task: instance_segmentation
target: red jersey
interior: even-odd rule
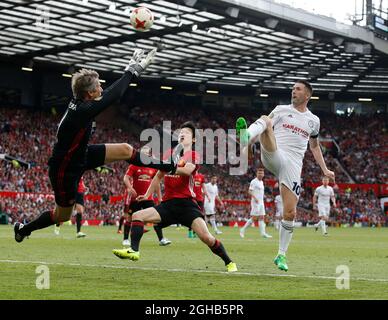
[[[165,192],[163,198],[163,202],[175,198],[196,198],[193,188],[194,188],[194,176],[199,168],[199,154],[195,151],[191,150],[186,152],[185,152],[179,161],[184,165],[185,162],[188,162],[196,164],[196,168],[190,176],[170,175],[166,174],[164,178],[164,182]],[[165,159],[169,158],[173,150],[170,150],[165,157]]]
[[[85,193],[86,189],[86,187],[84,183],[82,176],[79,182],[77,192],[80,193]]]
[[[199,201],[203,202],[204,198],[203,195],[202,184],[205,183],[205,179],[203,174],[199,173],[196,173],[194,177],[194,192],[196,195],[196,200]]]
[[[151,183],[154,176],[156,175],[157,171],[156,169],[144,167],[139,167],[134,165],[130,165],[126,173],[127,176],[131,176],[133,179],[133,187],[135,190],[138,196],[146,194],[147,191]],[[152,195],[146,200],[153,200]]]

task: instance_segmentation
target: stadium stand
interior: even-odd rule
[[[0,134],[1,140],[0,153],[9,154],[32,164],[29,169],[11,162],[0,161],[0,191],[3,195],[0,199],[1,211],[9,214],[9,221],[22,220],[29,220],[42,210],[43,196],[52,200],[43,204],[48,208],[53,202],[50,185],[48,180],[46,164],[50,153],[50,149],[56,139],[53,133],[59,120],[58,116],[43,112],[32,112],[22,109],[0,108]],[[335,139],[340,148],[337,159],[327,151],[325,155],[329,167],[335,168],[338,183],[350,183],[348,176],[352,176],[357,183],[386,183],[386,171],[383,157],[376,156],[386,152],[386,120],[381,115],[368,118],[355,116],[349,117],[334,115],[323,115],[321,137]],[[128,165],[124,162],[112,165],[110,170],[104,173],[89,170],[85,175],[85,182],[88,188],[85,220],[101,220],[105,224],[113,224],[121,214],[122,206],[121,197],[111,202],[110,197],[123,195],[122,177]],[[383,214],[378,200],[378,196],[374,191],[361,189],[356,186],[352,189],[338,189],[336,196],[339,207],[333,211],[330,223],[334,225],[386,225],[388,221],[387,216]],[[219,214],[219,220],[226,224],[233,221],[244,221],[249,214],[247,186],[254,175],[254,167],[249,170],[247,174],[237,179],[229,174],[229,165],[203,165],[201,170],[208,179],[212,175],[217,175],[221,198],[226,199],[228,206],[227,214]],[[192,118],[193,111],[172,109],[167,116],[156,111],[158,107],[146,107],[139,113],[139,109],[132,109],[132,118],[141,119],[141,127],[162,129],[162,121],[168,119],[175,125]],[[92,142],[105,141],[115,142],[127,141],[139,147],[138,137],[135,133],[112,127],[107,122],[98,123]],[[201,128],[215,129],[220,127],[231,128],[235,117],[234,113],[230,114],[214,111],[210,113],[200,109],[196,109],[194,121]],[[318,218],[312,210],[312,199],[313,187],[305,186],[300,200],[297,220],[304,225],[312,223]],[[321,177],[319,168],[315,164],[310,153],[307,152],[303,174],[303,180],[306,185],[319,182]],[[268,215],[268,222],[272,222],[274,194],[272,174],[266,171],[266,200]],[[10,197],[3,196],[5,191],[18,192]],[[359,121],[365,121],[370,125],[362,127]],[[367,137],[373,137],[374,143],[370,144]],[[356,138],[360,144],[352,143]],[[256,119],[252,113],[250,120]]]

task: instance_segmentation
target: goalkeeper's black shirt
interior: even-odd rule
[[[75,99],[71,100],[65,113],[58,126],[57,135],[57,141],[54,146],[52,155],[48,163],[50,167],[60,167],[72,170],[81,170],[85,167],[86,161],[86,152],[92,129],[92,123],[95,117],[117,100],[122,97],[130,82],[133,76],[132,72],[125,72],[123,76],[102,92],[102,96],[96,100],[86,101]]]

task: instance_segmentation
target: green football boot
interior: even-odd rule
[[[249,134],[247,130],[247,123],[244,117],[239,117],[236,122],[236,134],[239,139],[240,143],[244,145],[248,145],[249,139]]]
[[[287,272],[288,270],[287,260],[285,255],[278,254],[274,260],[275,266],[276,264],[279,269]]]

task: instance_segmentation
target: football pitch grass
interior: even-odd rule
[[[388,299],[388,228],[373,229],[369,228],[329,228],[329,237],[324,237],[312,228],[296,228],[288,254],[289,272],[279,271],[273,263],[278,247],[278,233],[271,227],[267,232],[273,235],[273,239],[264,239],[259,236],[257,228],[249,228],[244,239],[239,238],[238,228],[223,227],[223,234],[219,236],[230,256],[237,264],[239,271],[228,275],[221,259],[213,254],[200,240],[187,238],[187,229],[177,230],[173,227],[164,229],[165,236],[173,242],[170,246],[160,247],[153,229],[144,235],[141,244],[141,257],[139,261],[121,260],[112,254],[112,248],[121,248],[122,235],[116,233],[116,227],[84,227],[87,238],[75,239],[75,226],[62,226],[60,236],[54,235],[53,227],[35,232],[21,243],[16,243],[13,238],[13,227],[0,225],[0,299],[145,299],[179,299],[251,300],[264,299]],[[39,265],[47,265],[49,272],[49,289],[38,290],[36,286]],[[347,266],[349,270],[349,289],[338,289],[335,283],[346,284],[337,276],[344,276],[343,269],[338,273],[337,266]]]

